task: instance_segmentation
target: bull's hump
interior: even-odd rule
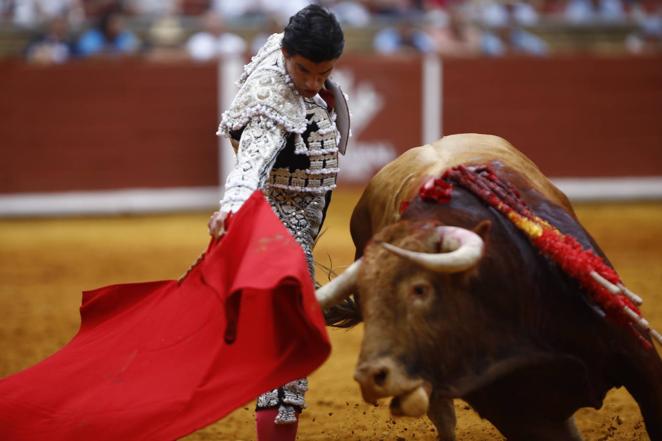
[[[506,140],[498,136],[481,134],[459,134],[446,136],[435,142],[422,147],[432,150],[434,154],[427,153],[425,158],[430,158],[433,162],[426,169],[426,175],[438,176],[446,170],[461,164],[468,165],[492,165],[496,169],[503,169],[510,170],[510,175],[518,175],[527,183],[528,190],[535,190],[545,198],[571,211],[570,206],[566,198],[551,182],[532,161]]]
[[[534,163],[503,138],[491,135],[469,133],[445,136],[436,142],[409,149],[378,172],[371,181],[364,195],[365,203],[372,214],[372,226],[375,231],[399,219],[399,209],[403,201],[409,200],[415,196],[420,186],[428,176],[440,176],[445,170],[461,164],[468,165],[498,165],[498,169],[511,171],[513,175],[518,175],[527,183],[528,189],[537,191],[543,197],[571,211],[570,205],[565,197],[542,173]]]
[[[457,165],[488,164],[496,161],[510,168],[517,170],[531,170],[530,175],[543,176],[536,166],[504,139],[494,135],[474,134],[459,134],[446,136],[433,143],[409,149],[399,157],[383,168],[375,177],[378,185],[382,190],[386,185],[394,190],[391,194],[401,194],[407,198],[412,196],[427,177],[432,176],[440,176],[444,171]]]
[[[475,164],[483,164],[498,161],[508,166],[534,168],[536,173],[540,174],[539,169],[525,157],[508,142],[504,139],[495,135],[472,134],[459,134],[446,136],[435,142],[424,147],[434,152],[434,165],[428,170],[436,176],[449,168],[462,164],[468,165]],[[432,154],[427,157],[433,158]]]

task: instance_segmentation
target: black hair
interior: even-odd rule
[[[282,46],[289,55],[299,55],[315,63],[337,59],[342,53],[344,46],[344,35],[339,23],[334,14],[319,5],[312,4],[299,11],[289,19],[289,23],[285,26]]]
[[[98,22],[98,28],[105,37],[111,40],[118,36],[111,34],[111,24],[113,19],[120,17],[119,11],[113,8],[106,11],[99,17]]]

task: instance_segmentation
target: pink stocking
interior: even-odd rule
[[[256,412],[257,441],[295,441],[298,427],[298,422],[290,424],[275,424],[274,420],[278,412],[278,409],[265,409]]]

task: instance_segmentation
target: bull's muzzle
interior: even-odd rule
[[[404,373],[398,364],[392,358],[384,357],[373,361],[361,363],[355,370],[354,379],[359,383],[364,401],[373,404],[377,404],[377,399],[394,396],[390,408],[393,415],[401,415],[417,417],[424,415],[427,411],[429,400],[430,388],[420,379],[413,379]]]

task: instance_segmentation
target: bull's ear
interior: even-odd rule
[[[484,240],[486,240],[488,234],[491,229],[492,222],[489,220],[483,220],[477,225],[473,229],[473,231],[477,234]]]

